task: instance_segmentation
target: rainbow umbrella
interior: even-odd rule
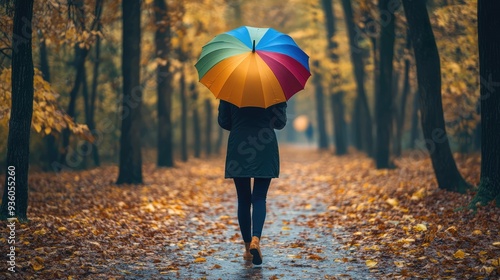
[[[290,36],[279,32],[271,28],[259,28],[244,26],[228,32],[218,35],[204,46],[199,59],[195,66],[198,71],[200,82],[209,88],[216,98],[227,101],[239,107],[259,107],[266,108],[272,105],[286,101],[303,88],[311,74],[308,63],[309,57],[298,46]]]

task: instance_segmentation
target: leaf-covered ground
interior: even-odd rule
[[[455,211],[470,201],[472,194],[462,195],[437,190],[429,160],[411,154],[395,162],[400,167],[393,170],[375,170],[372,160],[358,154],[341,157],[303,147],[283,147],[282,152],[281,179],[273,180],[268,198],[268,214],[262,242],[264,265],[255,267],[242,260],[243,249],[237,224],[235,191],[231,181],[223,179],[223,157],[206,160],[191,160],[172,169],[160,169],[151,164],[144,167],[145,184],[140,186],[117,186],[113,184],[117,174],[117,167],[104,167],[88,171],[68,172],[59,175],[36,173],[30,175],[30,223],[16,226],[16,274],[7,271],[7,236],[9,232],[6,222],[1,222],[1,246],[0,279],[298,279],[302,278],[319,279],[447,279],[496,279],[500,277],[500,210],[491,206],[480,208],[475,215],[468,211]],[[477,184],[479,177],[479,159],[476,155],[456,159],[461,171],[469,182]]]

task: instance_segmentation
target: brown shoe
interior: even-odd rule
[[[253,257],[249,250],[250,246],[250,242],[245,242],[245,253],[243,255],[243,259],[247,261],[249,261],[253,259]]]
[[[253,236],[250,245],[250,253],[251,253],[253,257],[252,262],[253,264],[258,265],[262,264],[262,256],[260,248],[260,240],[258,237],[254,236]]]

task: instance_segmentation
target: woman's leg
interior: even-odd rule
[[[251,203],[252,199],[251,188],[251,182],[250,178],[234,178],[234,182],[236,187],[238,200],[238,220],[243,239],[245,243],[251,242],[251,222],[252,224],[251,215]]]
[[[252,215],[252,219],[253,227],[252,236],[257,236],[260,240],[262,231],[266,216],[266,199],[271,180],[270,178],[254,178],[254,186],[252,196],[253,211]]]

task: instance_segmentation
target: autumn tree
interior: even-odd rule
[[[322,6],[325,14],[326,36],[329,57],[335,65],[334,66],[334,70],[331,74],[333,77],[334,88],[335,92],[330,97],[330,102],[332,110],[334,129],[335,149],[336,155],[343,155],[347,153],[348,145],[346,135],[346,125],[344,111],[344,102],[343,100],[344,92],[338,89],[341,81],[340,69],[338,65],[339,61],[338,48],[338,44],[335,40],[336,26],[336,20],[332,3],[332,0],[322,0]]]
[[[12,93],[11,117],[9,123],[8,148],[7,146],[6,174],[0,214],[1,219],[17,217],[19,221],[27,222],[28,195],[28,179],[30,144],[30,132],[32,117],[33,107],[34,85],[33,87],[34,72],[32,52],[32,32],[33,0],[17,0],[14,5],[13,41],[11,61],[12,73],[11,79]]]
[[[389,168],[390,162],[390,141],[392,118],[392,107],[393,95],[392,93],[393,65],[395,34],[395,22],[394,7],[391,7],[391,0],[379,0],[378,6],[382,24],[380,32],[379,67],[378,84],[379,88],[376,92],[375,99],[376,128],[375,159],[377,169],[385,168]]]
[[[200,158],[201,156],[201,130],[199,113],[198,106],[198,96],[199,94],[197,89],[195,83],[191,83],[189,89],[192,101],[194,105],[192,109],[192,118],[194,146],[194,157],[196,158]]]
[[[49,62],[48,61],[48,52],[46,42],[42,32],[40,30],[39,35],[39,40],[40,68],[41,73],[42,71],[42,76],[44,80],[50,83],[51,82]],[[53,162],[56,162],[58,159],[58,155],[59,155],[56,143],[56,138],[53,134],[49,134],[44,138],[45,146],[45,170],[50,170]]]
[[[394,141],[394,152],[395,156],[401,156],[402,150],[402,141],[403,129],[406,117],[406,112],[407,100],[410,93],[410,67],[411,63],[409,54],[411,46],[411,42],[407,31],[406,41],[404,49],[404,59],[403,82],[403,87],[401,95],[401,99],[399,109],[395,115],[396,119],[396,133]]]
[[[441,75],[439,54],[427,10],[426,2],[418,0],[403,0],[404,9],[407,20],[416,62],[422,130],[426,141],[426,146],[430,155],[438,184],[441,189],[463,193],[467,190],[469,186],[462,177],[458,170],[450,148],[449,142],[445,126],[442,103],[441,92]]]
[[[322,71],[320,67],[319,61],[315,60],[313,63],[313,71],[315,71],[313,78],[313,82],[315,90],[316,112],[317,123],[318,139],[318,149],[328,149],[329,145],[328,144],[328,136],[326,130],[325,108],[324,105],[324,91],[323,80],[322,75],[323,75]]]
[[[85,66],[86,58],[89,52],[89,49],[79,44],[74,44],[75,56],[73,64],[76,69],[76,75],[70,94],[70,98],[67,110],[66,111],[70,117],[74,118],[76,113],[76,104],[78,92],[84,83],[86,83]],[[74,22],[79,32],[83,32],[85,29],[85,18],[84,3],[82,0],[78,0],[73,3],[75,7],[74,12]],[[63,166],[65,166],[67,162],[67,156],[69,151],[71,131],[68,128],[63,131],[62,138],[62,150],[60,156],[59,163]]]
[[[373,141],[372,120],[365,88],[365,72],[363,58],[363,51],[360,45],[359,30],[354,21],[353,8],[352,10],[351,0],[341,0],[344,12],[345,23],[347,28],[350,46],[350,51],[357,91],[357,96],[355,106],[355,112],[357,121],[352,128],[358,132],[354,134],[361,139],[357,139],[361,144],[361,146],[367,153],[371,155],[373,151]]]
[[[167,58],[170,52],[171,44],[171,22],[168,16],[169,9],[165,0],[155,0],[154,5],[156,26],[155,37],[155,41],[156,55],[159,60],[156,77],[157,93],[158,130],[157,149],[157,165],[160,167],[174,167],[173,152],[173,130],[171,117],[172,101],[172,75],[170,71],[170,60]]]
[[[141,0],[129,0],[122,2],[122,48],[123,46],[122,57],[123,94],[121,118],[122,122],[120,141],[120,151],[119,172],[117,184],[138,184],[142,183],[141,131],[141,118],[142,90],[140,84],[140,59],[141,25]]]
[[[478,37],[480,77],[481,82],[480,86],[481,108],[481,172],[479,190],[468,207],[475,208],[477,203],[485,205],[491,201],[496,199],[496,205],[500,208],[500,147],[497,140],[500,139],[500,95],[498,91],[500,88],[500,54],[499,50],[500,46],[500,34],[498,31],[500,27],[500,19],[497,14],[500,8],[500,2],[496,1],[478,0],[477,10],[478,20]]]

